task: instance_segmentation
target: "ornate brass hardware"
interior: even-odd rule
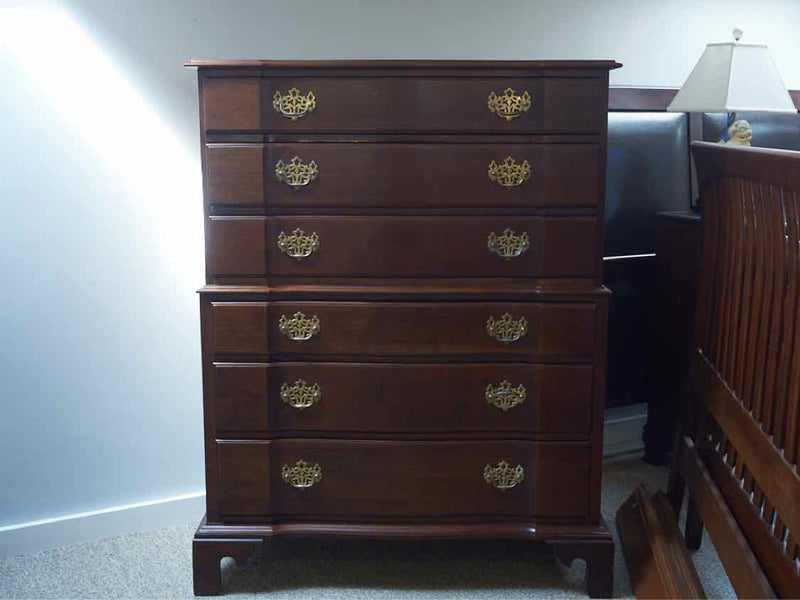
[[[510,86],[504,90],[502,94],[490,93],[487,100],[487,105],[490,112],[509,121],[517,117],[530,109],[532,102],[530,94],[526,91],[521,95],[517,94]]]
[[[296,87],[291,87],[286,94],[276,91],[273,97],[273,106],[276,111],[285,117],[289,118],[293,121],[305,116],[309,113],[313,112],[316,106],[316,100],[313,92],[309,91],[306,95],[302,95]]]
[[[280,160],[276,163],[275,170],[276,179],[295,189],[306,186],[317,178],[319,171],[316,162],[303,163],[301,157],[295,156],[287,164]]]
[[[310,465],[303,460],[298,460],[294,466],[286,464],[282,465],[281,474],[283,481],[292,486],[299,489],[306,489],[319,482],[322,478],[322,470],[319,464]]]
[[[505,313],[497,320],[490,316],[487,321],[486,328],[488,334],[492,337],[504,343],[510,343],[518,340],[524,337],[527,333],[527,320],[524,316],[516,320],[510,313]]]
[[[288,383],[283,383],[280,389],[280,395],[283,401],[293,407],[299,409],[309,408],[318,402],[321,398],[321,388],[318,383],[308,384],[302,379],[298,379],[291,387]]]
[[[303,312],[296,312],[291,318],[281,315],[279,322],[279,330],[290,339],[296,341],[305,341],[309,339],[320,331],[320,319],[315,315],[309,318]]]
[[[496,467],[492,467],[491,464],[487,464],[484,470],[484,480],[490,485],[502,491],[508,490],[519,484],[524,478],[524,469],[519,463],[516,467],[512,467],[505,461],[500,461]]]
[[[522,163],[518,163],[513,157],[508,156],[505,160],[498,164],[494,160],[489,163],[488,170],[488,175],[490,180],[507,189],[519,186],[530,178],[531,174],[531,167],[529,162],[525,159]]]
[[[314,231],[310,235],[306,235],[302,229],[297,228],[287,235],[282,231],[278,234],[277,244],[280,250],[289,256],[298,260],[309,256],[318,250],[320,246],[319,235]]]
[[[509,259],[517,257],[527,251],[530,247],[530,240],[527,232],[523,232],[519,235],[515,234],[512,230],[507,228],[499,236],[492,231],[488,236],[487,245],[488,249],[504,259]]]
[[[515,387],[508,381],[504,380],[496,387],[488,383],[485,392],[486,401],[505,412],[514,407],[524,402],[526,398],[526,388],[521,384]]]

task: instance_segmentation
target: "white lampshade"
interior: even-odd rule
[[[705,50],[686,81],[666,110],[673,112],[714,112],[719,113],[750,112],[797,113],[796,108],[776,68],[766,44],[738,42],[741,30],[734,30],[735,42],[708,44]]]

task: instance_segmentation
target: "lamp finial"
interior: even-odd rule
[[[732,34],[736,42],[740,41],[743,35],[743,31],[740,27],[736,26],[732,31]]]

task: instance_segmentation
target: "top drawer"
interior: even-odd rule
[[[205,131],[338,132],[387,132],[550,133],[585,133],[600,132],[605,128],[607,84],[604,78],[415,78],[411,77],[367,78],[330,78],[205,78],[202,85],[203,121]]]

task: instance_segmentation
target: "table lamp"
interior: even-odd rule
[[[775,66],[766,44],[740,42],[742,30],[736,27],[733,31],[734,41],[726,43],[713,43],[708,45],[686,81],[667,108],[671,112],[695,112],[728,113],[727,129],[719,143],[749,146],[753,132],[747,120],[737,120],[736,112],[797,113],[796,108]]]

